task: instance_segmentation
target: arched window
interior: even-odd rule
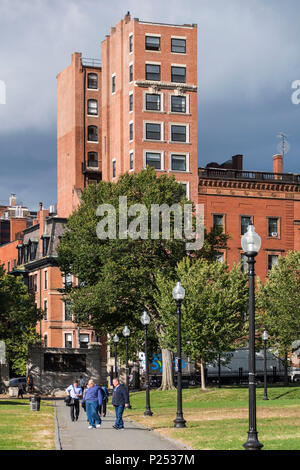
[[[89,73],[88,76],[88,88],[93,89],[98,89],[98,78],[97,74],[93,73]]]
[[[97,126],[88,126],[88,141],[98,142],[98,130]]]
[[[97,100],[91,99],[89,99],[87,103],[88,104],[87,111],[89,115],[98,115],[98,104]]]

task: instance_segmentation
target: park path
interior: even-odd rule
[[[115,420],[112,412],[108,411],[106,417],[102,418],[101,428],[97,429],[88,429],[88,422],[84,411],[81,407],[78,421],[72,422],[70,416],[70,409],[65,404],[63,400],[55,399],[56,439],[56,445],[57,449],[66,450],[180,450],[186,448],[179,443],[169,440],[146,428],[141,425],[125,419],[125,430],[116,430],[112,428]]]

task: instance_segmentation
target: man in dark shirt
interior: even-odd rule
[[[126,387],[122,384],[120,384],[118,379],[116,378],[114,379],[113,380],[113,385],[114,387],[112,399],[112,404],[115,408],[116,420],[114,426],[113,424],[113,428],[118,429],[124,429],[124,423],[122,417],[125,406],[127,408],[129,405],[129,399]]]

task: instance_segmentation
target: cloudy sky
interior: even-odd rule
[[[108,0],[0,0],[0,80],[6,84],[6,104],[0,104],[0,203],[7,202],[10,193],[16,193],[19,200],[32,209],[37,209],[40,200],[47,207],[56,202],[56,74],[70,63],[72,52],[79,51],[85,57],[100,58],[100,43],[113,25],[129,10],[132,16],[147,21],[174,23],[198,23],[199,143],[198,162],[201,167],[211,161],[223,162],[235,154],[244,154],[244,169],[272,171],[272,155],[278,152],[278,134],[281,130],[288,135],[290,148],[284,163],[284,171],[300,173],[300,105],[292,103],[292,83],[300,79],[300,0],[172,0]]]

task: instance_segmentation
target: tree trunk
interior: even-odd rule
[[[173,378],[173,372],[172,355],[171,351],[170,351],[166,349],[162,349],[162,381],[161,385],[160,390],[170,390],[175,389]]]
[[[201,360],[200,364],[201,376],[201,388],[202,390],[206,390],[205,379],[204,364],[202,360]]]
[[[284,385],[287,386],[289,385],[288,378],[288,356],[287,352],[285,352],[284,365]]]

